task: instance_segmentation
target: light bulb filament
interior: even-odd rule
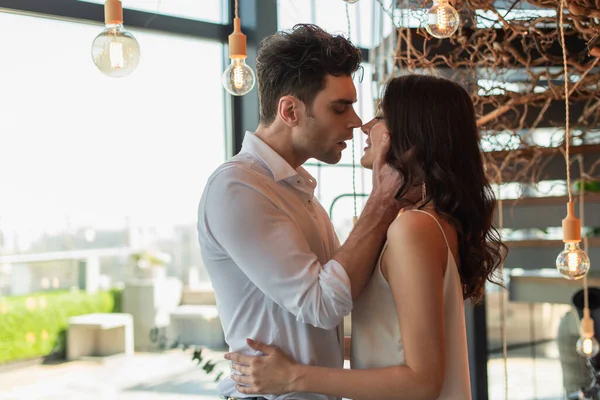
[[[568,268],[571,272],[572,271],[576,270],[580,262],[580,258],[576,252],[569,252],[567,255],[567,262]]]
[[[244,85],[244,74],[243,67],[240,65],[236,65],[233,69],[233,84],[236,89],[241,89]]]
[[[109,51],[109,55],[111,66],[111,68],[124,68],[125,66],[123,51],[123,47],[122,43],[115,41],[110,43]]]
[[[445,7],[441,6],[437,8],[437,24],[438,28],[442,30],[446,30],[448,27],[448,16]]]
[[[593,343],[591,339],[590,338],[586,338],[583,340],[582,347],[582,352],[587,355],[591,355],[593,351]]]

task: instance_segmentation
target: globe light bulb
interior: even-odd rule
[[[131,33],[125,30],[122,25],[107,25],[104,31],[97,36],[93,42],[92,47],[92,57],[95,64],[101,72],[110,77],[123,77],[128,75],[135,70],[139,63],[140,51],[138,43]]]
[[[458,13],[447,0],[434,0],[434,6],[428,11],[427,18],[427,22],[425,26],[428,33],[434,37],[441,39],[450,37],[455,33],[458,28],[460,20]]]
[[[586,358],[591,358],[596,356],[600,351],[600,345],[597,340],[594,336],[590,337],[583,337],[583,336],[578,339],[576,346],[576,350],[579,355]]]
[[[128,75],[135,70],[138,65],[140,56],[139,44],[132,34],[123,27],[122,12],[122,5],[120,0],[106,0],[105,7],[105,17],[106,25],[104,31],[99,34],[94,40],[92,44],[92,57],[95,64],[101,72],[110,77],[123,77]]]
[[[226,91],[233,95],[240,96],[244,95],[251,91],[255,83],[255,75],[252,69],[246,64],[244,59],[234,58],[228,68],[222,73],[222,84]]]
[[[351,4],[357,3],[359,0],[342,0],[345,2]]]
[[[556,260],[556,266],[558,270],[566,279],[575,280],[582,278],[586,275],[590,268],[590,260],[586,253],[580,248],[578,243],[566,243],[565,248],[558,256]]]

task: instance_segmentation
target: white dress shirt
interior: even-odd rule
[[[338,368],[343,368],[343,346],[337,328],[351,311],[352,303],[349,278],[343,267],[332,258],[339,246],[339,242],[326,212],[314,197],[315,179],[302,167],[294,169],[277,153],[251,132],[247,132],[240,153],[220,166],[209,179],[200,201],[198,221],[199,241],[205,266],[211,279],[226,340],[232,351],[257,354],[246,345],[245,339],[250,338],[277,346],[300,363]],[[336,398],[312,393],[292,393],[284,395],[267,395],[267,399],[332,399]],[[220,394],[227,396],[248,397],[236,391],[234,381],[226,376],[219,385]]]

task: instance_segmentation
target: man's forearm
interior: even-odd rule
[[[376,261],[385,240],[388,227],[395,218],[399,210],[397,204],[394,200],[382,201],[374,197],[369,199],[356,225],[344,244],[335,254],[333,258],[344,267],[351,281],[351,292],[354,300],[359,296],[371,274]]]

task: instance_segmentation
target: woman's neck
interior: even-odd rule
[[[411,210],[421,209],[427,211],[435,211],[435,206],[432,200],[427,203],[425,203],[424,199],[421,199],[420,201],[414,204],[410,205],[408,205],[402,208],[401,212],[403,212]]]

